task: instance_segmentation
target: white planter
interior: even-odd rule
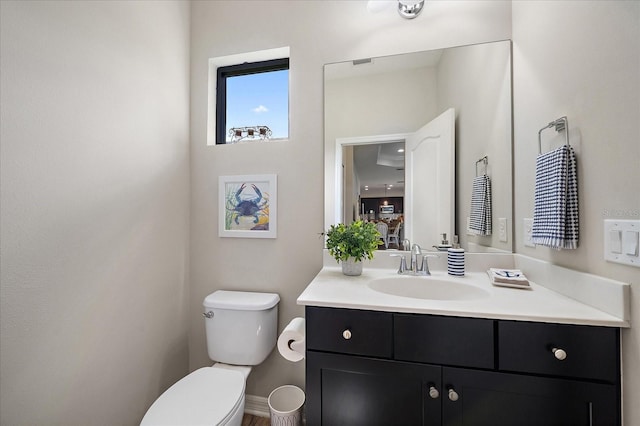
[[[363,266],[363,261],[357,261],[353,258],[350,258],[345,261],[341,262],[343,274],[349,276],[358,276],[362,274]]]

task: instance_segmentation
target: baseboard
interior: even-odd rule
[[[267,398],[253,395],[248,395],[248,393],[245,397],[245,407],[244,411],[245,413],[261,417],[270,417],[270,413]]]

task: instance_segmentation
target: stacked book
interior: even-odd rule
[[[487,273],[492,284],[498,286],[517,288],[524,288],[529,289],[531,288],[528,280],[521,270],[513,269],[507,269],[489,268]]]

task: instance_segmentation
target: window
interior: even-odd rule
[[[289,96],[288,92],[289,72],[289,59],[285,58],[221,67],[217,69],[216,116],[216,144],[224,144],[233,143],[243,140],[256,140],[285,139],[289,137]]]

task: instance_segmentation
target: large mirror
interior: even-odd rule
[[[335,223],[363,219],[386,223],[388,227],[387,248],[397,248],[404,238],[430,249],[442,243],[442,234],[446,233],[450,243],[454,234],[458,235],[461,245],[470,252],[513,251],[511,45],[509,40],[384,57],[362,59],[325,65],[325,229]]]

